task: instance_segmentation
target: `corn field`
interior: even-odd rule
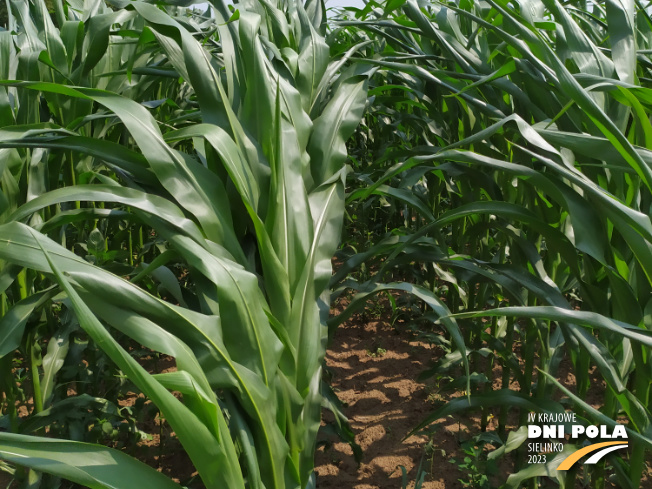
[[[460,394],[434,407],[413,432],[431,429],[446,417],[476,412],[485,434],[490,417],[498,420],[488,457],[509,466],[498,488],[651,487],[652,265],[652,6],[633,0],[450,0],[365,0],[366,7],[328,10],[322,0],[210,0],[0,0],[0,479],[7,488],[154,488],[261,489],[320,488],[313,461],[324,408],[333,410],[341,439],[356,444],[323,371],[326,349],[338,326],[382,297],[445,353],[422,373],[422,380],[452,378],[450,389]],[[571,440],[543,465],[526,461],[527,414],[575,412],[581,425],[625,425],[630,446],[593,464],[557,472],[560,461],[587,441]],[[153,411],[196,472],[190,479],[158,471],[138,457],[144,411]],[[341,314],[331,315],[332,302],[346,294],[351,301]],[[601,385],[599,406],[586,401],[587,391]],[[561,365],[573,374],[573,386],[561,381]]]

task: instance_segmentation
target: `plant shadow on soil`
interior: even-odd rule
[[[479,418],[446,419],[431,446],[435,449],[427,451],[428,437],[424,435],[415,435],[405,438],[433,409],[432,401],[437,396],[429,386],[416,380],[429,364],[444,354],[441,348],[415,340],[412,332],[393,327],[385,320],[369,320],[363,315],[356,315],[337,329],[326,355],[326,365],[332,376],[331,384],[338,397],[344,404],[344,414],[348,417],[356,439],[363,452],[363,459],[358,467],[351,446],[331,435],[319,447],[316,455],[317,489],[341,488],[370,489],[401,488],[402,465],[408,473],[408,480],[415,481],[420,461],[424,458],[422,467],[427,473],[422,489],[452,489],[465,487],[461,481],[467,475],[450,462],[452,456],[460,456],[460,443],[479,431]],[[324,412],[324,422],[332,421],[332,413]]]

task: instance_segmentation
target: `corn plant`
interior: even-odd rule
[[[188,17],[183,9],[119,0],[104,2],[57,1],[51,19],[42,0],[11,1],[10,31],[0,33],[0,78],[1,150],[0,243],[3,327],[13,332],[1,342],[3,359],[17,348],[29,318],[36,311],[57,307],[73,313],[83,330],[137,388],[155,403],[178,437],[207,488],[314,487],[313,456],[321,412],[320,384],[329,309],[330,258],[338,244],[344,207],[345,143],[362,116],[370,67],[342,68],[356,48],[334,59],[325,40],[325,11],[322,3],[244,1],[232,12],[222,0],[215,0],[207,17]],[[173,481],[120,452],[103,446],[22,434],[0,432],[0,459],[92,487],[179,487]],[[116,334],[176,359],[176,372],[149,374],[116,339]],[[127,256],[106,255],[108,237],[99,233],[117,217],[127,231],[111,245]],[[75,243],[93,235],[100,253],[79,253]],[[173,264],[189,277],[183,290],[169,281]],[[166,286],[170,299],[138,285],[144,279]],[[32,371],[35,384],[43,377],[37,366]],[[148,237],[157,245],[145,250]]]
[[[371,246],[350,255],[332,283],[360,290],[350,312],[363,305],[370,294],[390,288],[419,292],[417,297],[436,308],[423,318],[443,323],[450,353],[426,375],[440,375],[462,366],[467,373],[452,386],[467,391],[467,398],[454,399],[435,411],[419,427],[424,427],[449,414],[472,409],[481,409],[483,430],[490,411],[496,407],[504,445],[493,456],[514,450],[525,438],[506,434],[507,412],[518,406],[522,425],[528,411],[561,411],[570,403],[585,423],[614,423],[619,416],[627,417],[632,449],[628,460],[614,456],[613,475],[623,487],[638,487],[650,444],[650,316],[652,223],[650,217],[649,63],[650,18],[646,10],[631,3],[585,4],[581,2],[423,2],[370,2],[364,10],[349,9],[339,21],[338,37],[375,43],[374,64],[380,68],[370,91],[376,98],[356,138],[357,179],[348,198],[353,209],[374,209],[393,219],[387,234],[371,238]],[[518,456],[506,487],[535,487],[535,478],[549,473],[547,467],[525,466]],[[600,412],[585,402],[593,365],[606,385]],[[577,381],[573,391],[556,380],[563,357],[569,358]],[[596,488],[606,485],[605,464],[584,471],[585,482]],[[379,271],[364,283],[343,280],[361,264]],[[502,368],[501,390],[490,390],[493,365]],[[560,485],[572,486],[575,472],[557,474]],[[408,270],[415,284],[391,283]],[[555,390],[563,392],[566,404],[550,401]],[[520,392],[509,389],[515,379]],[[332,320],[333,327],[347,315]],[[433,299],[446,299],[437,307]]]

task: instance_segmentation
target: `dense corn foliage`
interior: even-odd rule
[[[206,487],[303,487],[314,485],[313,454],[321,413],[320,381],[329,298],[330,259],[338,245],[344,206],[345,141],[359,122],[366,99],[366,70],[341,71],[324,40],[324,10],[320,2],[289,4],[280,9],[269,3],[247,2],[231,13],[224,2],[214,1],[215,20],[184,17],[184,10],[159,8],[143,2],[58,2],[51,18],[43,1],[11,1],[10,31],[0,32],[3,81],[0,89],[2,185],[1,216],[3,393],[10,402],[17,394],[9,353],[23,344],[32,376],[35,418],[71,400],[52,389],[77,329],[81,329],[140,391],[155,403],[180,440]],[[177,486],[149,467],[107,447],[36,437],[39,427],[20,425],[9,401],[8,417],[16,433],[0,434],[0,457],[92,487]],[[142,346],[175,357],[176,371],[152,375],[137,362],[107,327]],[[37,351],[50,336],[41,375]],[[132,475],[103,465],[114,458]],[[150,290],[137,285],[145,280],[153,284]],[[177,283],[182,273],[188,288]]]
[[[138,391],[154,404],[186,451],[205,488],[265,488],[316,487],[313,458],[322,405],[322,363],[329,332],[382,291],[413,303],[408,315],[426,339],[444,347],[448,354],[423,374],[465,394],[439,406],[415,431],[453,414],[479,410],[484,431],[492,415],[499,420],[491,459],[512,457],[506,487],[640,486],[652,440],[650,402],[652,327],[652,139],[650,82],[652,21],[645,7],[632,1],[595,3],[548,0],[453,2],[369,1],[364,9],[346,9],[330,20],[321,1],[245,0],[233,7],[216,0],[207,8],[186,9],[191,1],[8,0],[7,30],[0,30],[0,393],[0,467],[24,487],[59,487],[62,479],[93,488],[181,487],[128,453],[140,436],[137,416],[121,406],[124,392]],[[581,471],[554,471],[573,445],[544,465],[526,465],[524,428],[528,411],[559,413],[571,408],[583,424],[627,424],[631,447]],[[332,292],[356,291],[348,310],[327,322]],[[600,406],[586,403],[588,389],[603,382]],[[333,276],[330,259],[341,244],[342,264]],[[157,358],[174,357],[175,368],[160,372]],[[559,379],[564,367],[573,372],[574,386]]]
[[[524,445],[527,412],[559,412],[572,407],[586,424],[614,424],[616,419],[627,417],[632,453],[611,463],[620,487],[638,487],[652,437],[649,407],[652,292],[652,252],[650,143],[649,48],[652,25],[648,12],[632,2],[596,4],[553,2],[408,2],[369,3],[364,10],[347,12],[338,24],[341,43],[372,41],[363,56],[381,68],[369,91],[374,100],[351,146],[357,169],[348,200],[357,214],[378,215],[365,230],[373,237],[338,271],[333,283],[360,290],[351,312],[380,290],[399,289],[415,292],[436,309],[423,317],[442,323],[448,333],[437,341],[450,344],[450,353],[423,377],[448,377],[462,367],[467,374],[450,385],[469,394],[445,404],[421,424],[422,428],[450,414],[481,409],[483,430],[490,415],[499,414],[499,438],[495,458]],[[547,466],[525,466],[523,456],[516,459],[507,487],[536,486],[535,476],[557,477],[559,485],[572,488],[576,472],[550,472],[564,457],[555,457]],[[605,486],[605,465],[584,468],[583,483],[592,487]],[[602,379],[606,384],[602,406],[590,406],[583,399],[591,386]],[[560,364],[569,359],[575,378],[574,390],[559,383]],[[507,437],[507,414],[512,407],[519,407],[521,429]],[[376,272],[362,282],[339,282],[360,266]],[[390,281],[407,276],[417,286]],[[502,389],[491,390],[494,379]],[[553,401],[561,391],[564,402]]]

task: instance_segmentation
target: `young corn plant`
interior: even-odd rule
[[[82,329],[159,409],[184,447],[206,488],[263,488],[314,487],[313,456],[321,414],[321,370],[329,309],[330,260],[338,244],[344,211],[345,143],[359,122],[366,102],[366,86],[371,67],[342,68],[355,47],[336,60],[325,40],[325,9],[321,1],[271,3],[263,0],[240,2],[233,13],[222,0],[211,1],[212,16],[196,19],[184,15],[184,10],[128,1],[93,2],[57,1],[52,22],[41,0],[11,1],[10,32],[0,32],[3,53],[20,51],[17,68],[0,55],[2,81],[0,89],[0,150],[13,159],[0,162],[0,255],[3,319],[13,333],[0,350],[4,358],[15,350],[29,315],[54,303],[75,315]],[[102,446],[21,434],[18,428],[0,435],[0,459],[92,487],[179,487],[176,483],[125,454]],[[103,261],[76,254],[75,243],[90,225],[94,232],[116,217],[130,230],[119,246],[128,253],[120,273]],[[147,348],[176,358],[175,372],[149,374],[115,338],[116,331]],[[169,285],[172,301],[135,285],[146,276],[161,282],[173,263],[182,267],[190,285],[182,290]],[[145,262],[142,255],[143,233],[160,243]],[[25,194],[20,185],[42,183],[38,172],[48,172],[48,184]],[[25,286],[20,274],[34,277]],[[24,294],[14,296],[15,283]],[[35,367],[35,381],[43,374]]]

